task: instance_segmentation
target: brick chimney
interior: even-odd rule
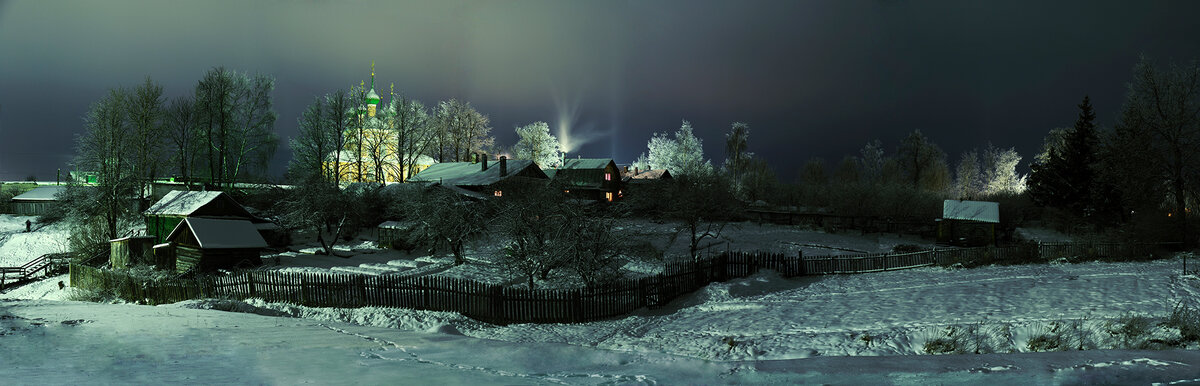
[[[505,156],[500,156],[499,160],[500,170],[500,176],[504,178],[507,174],[507,157]]]
[[[486,153],[483,153],[478,155],[478,157],[480,161],[481,167],[481,171],[486,171],[488,167],[488,165],[487,158],[488,158]]]

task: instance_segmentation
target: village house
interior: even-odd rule
[[[189,217],[182,220],[166,238],[171,252],[165,253],[174,256],[176,271],[182,273],[190,270],[201,271],[254,267],[261,266],[261,252],[268,244],[259,234],[254,225],[249,220]],[[164,255],[161,247],[156,247],[155,254]]]
[[[481,155],[478,162],[445,162],[432,165],[410,178],[407,182],[433,184],[438,184],[464,195],[479,198],[491,196],[498,197],[503,195],[503,183],[528,183],[535,184],[548,182],[548,177],[537,164],[529,160],[509,160],[503,156],[496,162],[489,162],[487,155]]]
[[[622,194],[621,189],[622,185],[620,171],[612,159],[566,159],[561,167],[544,171],[556,187],[562,189],[571,196],[589,200],[612,202],[620,198]]]
[[[278,225],[255,216],[226,193],[218,191],[170,191],[144,212],[147,236],[154,236],[156,244],[166,242],[166,238],[184,219],[196,217],[224,219],[237,219],[249,221],[260,238],[271,240],[273,245],[286,244],[287,240],[286,234]]]

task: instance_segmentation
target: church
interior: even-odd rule
[[[330,170],[338,169],[341,183],[369,182],[382,183],[403,182],[410,176],[436,163],[431,157],[422,154],[401,156],[396,133],[398,116],[397,112],[398,104],[393,84],[389,102],[384,104],[375,89],[375,79],[374,62],[372,65],[369,89],[362,81],[352,94],[360,104],[354,109],[352,121],[344,130],[345,146],[341,152],[334,152],[329,155]],[[407,167],[411,162],[412,170]]]

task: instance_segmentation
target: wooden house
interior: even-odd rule
[[[999,207],[997,202],[946,200],[944,202],[942,218],[937,220],[937,242],[972,246],[995,245],[997,240],[996,229],[1000,221],[999,214]]]
[[[189,217],[182,220],[166,238],[174,250],[176,270],[182,273],[190,270],[205,271],[243,267],[253,267],[261,265],[261,251],[268,245],[250,221],[237,219],[222,219]]]
[[[432,165],[411,177],[407,182],[433,184],[457,188],[452,190],[474,197],[503,196],[503,185],[515,183],[523,183],[536,184],[548,181],[548,177],[537,164],[529,160],[508,160],[502,156],[498,162],[490,163],[484,155],[479,162],[445,162]]]
[[[171,191],[144,212],[147,235],[155,236],[157,243],[165,242],[167,237],[185,218],[196,217],[253,220],[253,215],[226,193],[218,191]]]
[[[611,202],[620,198],[621,194],[621,173],[612,159],[566,159],[561,167],[545,171],[554,185],[575,197],[590,200]]]
[[[59,185],[46,185],[37,187],[24,193],[11,198],[11,206],[13,213],[17,215],[34,216],[45,214],[51,206],[57,204],[57,200],[56,195],[64,190],[67,187]]]

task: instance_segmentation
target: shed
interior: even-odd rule
[[[168,193],[144,212],[145,217],[147,234],[154,236],[157,243],[165,242],[167,237],[185,217],[199,217],[241,219],[249,220],[255,217],[226,193],[218,191],[173,191]]]
[[[11,198],[11,206],[14,213],[18,215],[35,216],[45,214],[51,206],[57,203],[56,195],[65,190],[66,186],[58,185],[46,185],[37,187],[24,193]]]
[[[548,173],[555,185],[575,197],[599,201],[613,201],[621,196],[621,173],[612,159],[566,159],[562,165]]]
[[[131,236],[117,239],[110,240],[110,261],[113,268],[128,268],[134,265],[142,264],[155,265],[162,269],[165,265],[158,261],[155,257],[153,247],[155,238],[152,236]]]
[[[385,221],[377,226],[377,242],[379,247],[384,248],[389,248],[408,251],[410,252],[420,244],[423,239],[413,234],[420,231],[420,223],[413,221]]]
[[[998,202],[946,200],[944,201],[942,218],[938,219],[937,232],[939,242],[978,246],[996,243],[996,226],[1000,223]]]
[[[261,265],[261,251],[268,245],[250,221],[235,219],[222,219],[189,217],[182,220],[166,238],[174,246],[177,272],[185,272],[193,269],[204,271]]]

